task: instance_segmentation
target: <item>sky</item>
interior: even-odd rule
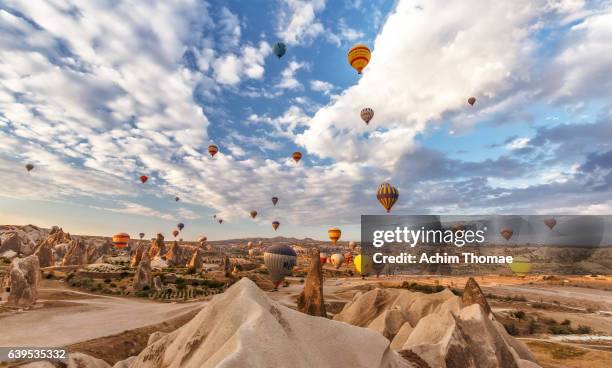
[[[252,1],[153,0],[144,2],[59,0],[30,2],[5,0],[0,3],[0,224],[58,225],[75,234],[108,235],[119,232],[169,235],[179,221],[186,224],[181,237],[187,240],[204,233],[210,239],[285,236],[325,239],[328,227],[337,226],[343,230],[342,240],[358,240],[361,214],[385,214],[376,197],[377,185],[388,180],[401,193],[392,214],[612,214],[612,1],[549,0],[486,1],[482,0],[325,1],[288,0]],[[347,52],[354,43],[366,43],[372,51],[372,59],[360,77],[347,63]],[[360,119],[359,111],[366,106],[376,111],[369,126]],[[272,52],[273,43],[285,42],[288,51],[280,60]],[[304,153],[298,165],[290,158],[294,150]],[[213,159],[206,150],[211,143],[220,148]],[[282,223],[276,232],[270,225],[275,219]],[[471,95],[478,99],[473,107],[466,103]],[[150,177],[144,185],[138,179],[141,174]],[[280,197],[277,207],[272,205],[271,196]],[[259,211],[255,220],[249,217],[251,209]],[[30,173],[24,169],[27,163],[36,165]],[[224,219],[223,225],[215,222],[213,216]]]

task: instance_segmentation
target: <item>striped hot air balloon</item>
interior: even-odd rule
[[[112,236],[112,241],[115,247],[119,249],[125,249],[128,245],[130,238],[129,234],[125,233],[121,232],[123,233],[119,233]]]
[[[340,229],[336,227],[333,227],[328,230],[328,236],[330,240],[331,240],[333,244],[336,244],[339,239],[340,239],[341,235],[341,231]]]
[[[374,113],[373,109],[366,107],[361,110],[360,115],[363,121],[367,124],[369,124],[370,120],[373,118],[374,114]]]
[[[285,277],[291,275],[291,272],[296,263],[297,255],[295,251],[290,246],[279,244],[269,247],[264,254],[264,261],[276,290]]]
[[[213,157],[217,154],[218,150],[218,147],[215,145],[209,145],[208,147],[208,151],[211,156],[212,157]]]
[[[348,51],[348,61],[351,66],[360,74],[370,61],[371,55],[370,49],[364,44],[356,44]]]
[[[500,230],[500,234],[503,235],[501,236],[507,240],[509,240],[512,238],[513,234],[513,230],[509,228],[505,227]]]
[[[377,193],[377,199],[385,209],[388,214],[391,209],[398,199],[399,197],[399,191],[389,183],[383,182],[385,183],[380,184]]]

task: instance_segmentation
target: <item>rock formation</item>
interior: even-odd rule
[[[12,261],[9,271],[10,293],[8,297],[7,305],[14,307],[29,307],[35,304],[38,294],[38,287],[41,276],[38,257],[32,255],[25,258],[17,258]]]
[[[375,330],[391,340],[391,348],[400,352],[401,356],[417,356],[432,367],[450,368],[455,367],[507,367],[528,368],[537,367],[534,357],[522,343],[508,335],[502,324],[496,321],[477,283],[473,279],[467,282],[463,298],[456,296],[448,289],[432,294],[424,294],[401,289],[376,289],[363,293],[357,293],[353,298],[334,319]]]
[[[195,249],[187,265],[189,271],[194,272],[198,272],[202,270],[203,264],[203,259],[201,253],[199,249]]]
[[[317,248],[313,248],[309,253],[309,270],[304,284],[304,288],[297,301],[298,310],[304,313],[315,316],[327,317],[324,301],[323,292],[323,284],[322,269],[320,261],[320,250]]]
[[[179,245],[177,241],[174,241],[167,251],[166,256],[166,260],[169,266],[178,266],[183,267],[190,259],[185,257],[186,249]]]
[[[7,225],[0,225],[0,257],[12,259],[17,256],[28,256],[33,254],[36,249],[37,244],[41,242],[48,234],[48,230],[42,229],[32,225],[19,226]]]
[[[21,368],[55,368],[59,366],[69,368],[111,368],[111,366],[103,360],[91,356],[83,353],[77,352],[70,352],[68,358],[68,363],[62,363],[57,365],[48,361],[40,361],[24,364],[26,365],[20,365]],[[122,368],[127,366],[114,366],[116,367],[120,367]]]
[[[164,256],[166,253],[164,238],[164,236],[160,233],[156,234],[156,239],[153,239],[149,248],[149,255],[151,259],[155,258],[157,256]]]
[[[132,364],[130,368],[159,367],[224,367],[228,368],[307,367],[327,368],[336,367],[374,368],[409,367],[398,354],[388,348],[389,342],[374,331],[300,313],[272,300],[248,278],[242,278],[224,293],[218,295],[188,323],[167,335],[157,337],[140,353]],[[337,344],[332,341],[343,343],[340,352]],[[269,347],[264,353],[261,346]]]
[[[160,276],[155,276],[153,279],[153,284],[152,288],[157,291],[162,289],[163,288],[162,283]]]
[[[221,265],[224,272],[224,276],[226,277],[230,277],[231,275],[232,267],[230,259],[228,255],[225,255],[224,257]]]
[[[140,241],[139,241],[137,245],[133,251],[132,252],[130,262],[130,266],[133,267],[137,267],[141,260],[144,253],[148,253],[148,248],[144,242]]]
[[[487,315],[492,312],[484,294],[474,278],[470,277],[466,283],[462,297],[462,302],[464,306],[466,306],[474,304],[478,304],[483,310]]]
[[[35,252],[34,255],[38,257],[40,265],[40,267],[47,267],[55,265],[55,261],[54,248],[50,244],[46,244],[44,241],[38,248]]]
[[[146,289],[150,289],[152,285],[151,261],[148,254],[146,252],[142,258],[139,264],[133,279],[133,289],[137,291]]]
[[[58,244],[61,244],[69,242],[72,240],[70,234],[64,232],[62,228],[57,227],[53,227],[50,232],[46,239],[43,240],[38,246],[34,254],[38,256],[40,264],[40,267],[45,267],[54,266],[57,259],[55,248]]]
[[[62,266],[75,265],[80,265],[87,264],[87,249],[85,243],[83,239],[74,239],[69,242],[68,249],[62,261]]]
[[[111,253],[112,245],[108,240],[101,242],[91,242],[87,247],[86,257],[87,259],[87,263],[97,263],[101,262],[103,257]]]

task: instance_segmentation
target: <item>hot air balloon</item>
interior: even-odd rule
[[[140,234],[139,232],[139,236],[142,241],[143,237],[144,239],[145,233],[141,232]]]
[[[280,59],[286,52],[287,48],[285,44],[281,42],[278,42],[273,45],[273,53]]]
[[[212,157],[213,157],[217,154],[218,150],[218,147],[215,145],[209,145],[208,147],[208,151],[211,156]]]
[[[363,276],[367,275],[371,267],[371,260],[369,257],[358,254],[354,259],[353,261],[356,271],[360,273]]]
[[[248,256],[254,257],[258,255],[258,250],[256,249],[249,249],[248,254],[250,255]]]
[[[555,226],[557,222],[556,221],[554,218],[548,218],[544,220],[545,225],[547,226],[552,230]]]
[[[510,265],[512,272],[516,275],[520,277],[524,277],[525,276],[531,271],[532,267],[532,265],[529,259],[523,256],[518,256],[513,258],[513,262]]]
[[[223,222],[223,219],[219,219],[218,222],[220,224],[224,223]]]
[[[179,231],[183,231],[181,230],[183,229],[185,225],[183,223],[179,223],[178,222],[177,227],[179,230]]]
[[[207,241],[207,237],[203,235],[202,235],[198,237],[197,241],[200,243],[205,243]]]
[[[29,163],[25,165],[26,170],[29,172],[34,169],[34,165],[30,163]]]
[[[385,263],[377,263],[373,262],[372,261],[371,266],[378,279],[379,276],[382,272],[385,266]]]
[[[513,230],[509,228],[502,228],[500,232],[500,233],[506,240],[510,240],[513,234]]]
[[[263,246],[263,241],[259,240],[261,241],[258,241],[258,246],[261,247]]]
[[[339,253],[336,253],[331,256],[330,260],[333,266],[338,270],[344,261],[344,257],[343,255]]]
[[[370,120],[373,118],[374,114],[374,113],[373,109],[369,108],[366,107],[361,110],[360,115],[363,121],[367,124],[369,124]]]
[[[377,199],[386,210],[387,213],[389,213],[391,209],[398,199],[399,195],[399,191],[389,183],[383,182],[385,183],[380,184],[377,191]]]
[[[277,203],[279,199],[277,198],[279,197],[272,197],[272,199],[271,199],[274,206],[276,206]]]
[[[215,214],[214,213],[213,218],[216,219],[217,215]]]
[[[119,249],[123,249],[127,247],[130,239],[130,236],[126,233],[119,233],[112,236],[112,241],[115,247]]]
[[[362,71],[367,65],[371,57],[371,53],[369,48],[363,44],[356,44],[348,51],[348,62],[360,75]]]
[[[297,163],[299,162],[302,157],[302,153],[297,151],[292,154],[292,156],[293,160]]]
[[[476,100],[476,98],[474,97],[469,97],[468,100],[468,105],[469,103],[472,107],[475,104]]]
[[[177,196],[175,198],[176,203],[177,202],[181,199]]]
[[[254,210],[250,211],[250,215],[253,219],[254,218],[257,216],[258,212]]]
[[[341,231],[340,229],[336,227],[331,227],[333,228],[328,229],[328,236],[330,240],[331,240],[333,244],[336,244],[339,239],[340,239],[341,235]]]
[[[247,244],[247,249],[252,249],[253,245],[253,242],[251,241],[250,240]]]
[[[172,235],[176,238],[178,236],[179,232],[178,230],[173,230]]]
[[[145,175],[141,175],[143,176],[140,176],[139,180],[140,178],[140,180],[143,184],[147,182],[148,178],[149,177]]]
[[[291,271],[296,263],[297,255],[293,249],[289,246],[280,244],[269,247],[264,254],[264,261],[276,290],[285,277],[291,274]]]
[[[347,265],[351,263],[352,263],[353,258],[353,254],[350,252],[345,252],[344,255],[344,261]]]
[[[276,231],[280,224],[280,222],[278,221],[273,221],[272,224],[273,229]]]
[[[320,262],[321,264],[325,264],[327,261],[328,257],[327,253],[321,252],[320,255]]]
[[[354,241],[350,241],[348,244],[348,246],[351,251],[355,250],[356,246],[356,243]]]

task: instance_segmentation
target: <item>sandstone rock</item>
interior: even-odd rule
[[[64,257],[62,261],[62,266],[75,265],[82,265],[87,264],[87,249],[85,243],[83,239],[74,239],[69,242],[68,248]]]
[[[20,256],[28,256],[33,254],[38,243],[42,241],[48,234],[48,230],[42,229],[32,225],[19,226],[7,225],[0,225],[0,256],[7,258],[4,254],[10,251],[17,253]]]
[[[309,270],[304,284],[304,288],[297,301],[298,310],[304,313],[315,316],[327,317],[324,301],[323,290],[323,286],[322,267],[320,261],[320,250],[316,248],[309,252]]]
[[[201,253],[199,249],[195,249],[187,265],[188,269],[189,270],[193,272],[198,272],[202,270],[203,264],[203,259]]]
[[[106,255],[110,254],[113,247],[109,240],[105,240],[101,242],[92,242],[88,244],[86,253],[87,263],[94,263],[100,260]]]
[[[231,275],[232,267],[230,259],[228,255],[225,255],[222,262],[221,267],[223,269],[225,278],[226,277],[230,277]]]
[[[166,260],[170,266],[179,266],[181,267],[185,265],[190,259],[186,259],[185,253],[185,249],[176,242],[178,241],[174,241],[167,251],[166,256]]]
[[[112,368],[130,368],[131,364],[135,361],[136,357],[135,355],[124,360],[119,361],[115,363]]]
[[[153,289],[157,291],[162,289],[162,282],[160,276],[155,276],[153,279]]]
[[[243,278],[225,292],[218,295],[189,322],[178,329],[154,341],[143,350],[132,364],[131,368],[158,367],[170,367],[197,368],[201,367],[250,368],[286,367],[303,368],[309,367],[326,368],[338,367],[373,368],[409,367],[398,354],[388,348],[389,342],[376,332],[323,318],[313,317],[288,308],[272,300],[248,278]],[[329,341],[342,342],[342,348],[338,351],[338,345]],[[262,353],[262,346],[269,347]]]
[[[167,332],[157,331],[150,334],[148,339],[147,346],[152,344],[156,342],[160,339],[168,334]]]
[[[151,262],[148,254],[146,252],[142,258],[135,273],[133,281],[133,289],[137,291],[142,290],[146,288],[151,288],[152,280],[151,266]]]
[[[32,255],[25,258],[17,258],[12,261],[9,271],[10,293],[8,297],[7,305],[15,307],[29,307],[35,304],[38,294],[38,287],[41,276],[38,257]]]
[[[149,248],[149,256],[151,260],[157,256],[163,256],[167,253],[166,252],[165,244],[163,235],[159,232],[156,236],[156,239],[153,239]]]
[[[2,240],[0,244],[0,255],[4,254],[6,252],[11,251],[19,255],[21,242],[22,241],[19,237],[17,233],[11,233],[6,236],[4,240],[0,239],[1,240]]]
[[[39,259],[40,267],[47,267],[55,265],[55,257],[54,253],[53,248],[50,244],[42,243],[34,253]]]
[[[462,297],[462,303],[467,306],[474,304],[478,304],[483,310],[487,314],[491,314],[491,309],[488,303],[484,294],[478,284],[473,277],[470,277],[466,283]]]
[[[34,254],[38,256],[41,267],[45,267],[54,266],[57,258],[55,247],[59,244],[70,242],[72,240],[70,234],[64,232],[61,228],[57,227],[53,227],[50,232],[46,239],[43,240],[38,246]]]
[[[148,248],[144,242],[141,241],[140,240],[134,250],[133,249],[131,253],[130,266],[133,267],[137,267],[141,260],[144,253],[147,252],[148,254]]]
[[[75,368],[111,368],[111,366],[102,359],[95,358],[89,355],[83,353],[75,352],[71,352],[67,363],[60,363],[56,364],[46,361],[40,361],[36,362],[28,363],[24,365],[20,365],[20,367],[25,368],[54,368],[58,367]]]
[[[70,244],[68,243],[62,243],[55,246],[54,247],[54,251],[55,259],[56,261],[60,260],[59,261],[63,260],[63,259],[69,248]]]

